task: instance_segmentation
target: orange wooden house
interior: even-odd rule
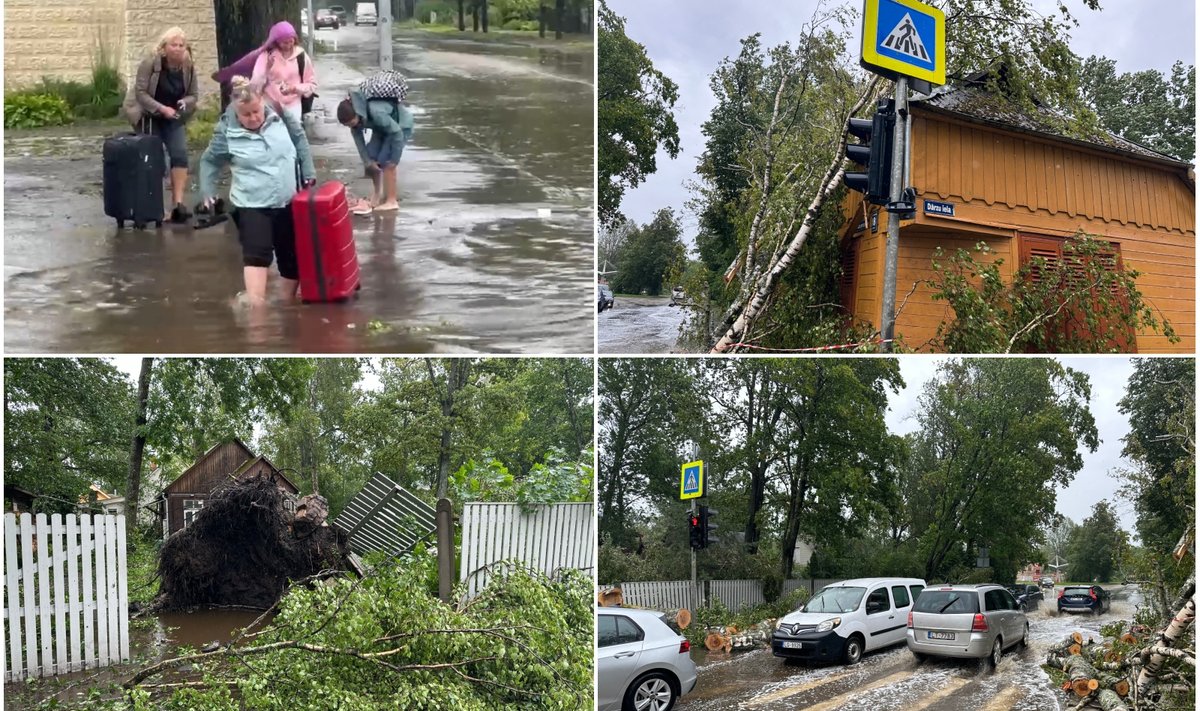
[[[929,351],[939,323],[954,317],[946,302],[932,300],[932,290],[921,282],[933,278],[933,255],[939,246],[947,256],[986,241],[1007,279],[1033,256],[1061,254],[1063,240],[1082,230],[1112,244],[1119,263],[1140,273],[1137,284],[1146,302],[1172,324],[1181,341],[1173,344],[1157,332],[1138,333],[1124,347],[1140,353],[1195,353],[1195,181],[1192,166],[1105,132],[1081,140],[1052,129],[1063,120],[1048,109],[1018,111],[985,90],[978,77],[960,87],[939,89],[927,99],[911,102],[911,142],[909,180],[917,195],[915,219],[901,221],[896,304],[908,301],[897,317],[896,334],[908,348]],[[841,303],[856,320],[879,327],[888,213],[876,206],[864,208],[861,194],[852,192],[844,207],[848,218],[842,237]]]

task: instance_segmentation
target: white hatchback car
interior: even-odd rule
[[[786,615],[778,621],[772,640],[772,652],[776,656],[792,659],[816,661],[843,661],[847,664],[856,664],[864,653],[904,642],[907,619],[913,601],[925,586],[925,580],[913,578],[865,578],[844,581],[824,587],[798,610]]]
[[[690,643],[662,612],[622,608],[597,608],[597,703],[599,711],[670,711],[678,698],[692,691],[697,681],[696,667],[690,656]]]

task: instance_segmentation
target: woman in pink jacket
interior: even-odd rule
[[[278,23],[271,28],[268,40],[256,58],[251,77],[252,83],[263,87],[265,95],[278,114],[289,113],[299,121],[302,117],[303,100],[313,96],[317,85],[314,64],[299,43],[297,34],[293,26],[286,21]]]

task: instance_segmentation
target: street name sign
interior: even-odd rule
[[[860,62],[865,68],[890,78],[905,76],[939,85],[945,84],[946,67],[945,46],[945,16],[941,10],[914,0],[865,0]]]
[[[680,492],[680,500],[686,500],[703,496],[704,490],[704,466],[703,461],[693,461],[682,465],[681,469]]]

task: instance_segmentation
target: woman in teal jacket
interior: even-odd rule
[[[245,294],[251,305],[265,304],[269,268],[274,257],[288,297],[295,298],[298,286],[295,235],[290,203],[297,190],[297,161],[305,186],[315,184],[315,170],[302,124],[289,114],[277,114],[264,99],[260,89],[243,77],[233,77],[230,105],[217,123],[212,139],[200,162],[200,183],[202,199],[209,206],[215,201],[218,175],[223,164],[230,164],[232,176],[230,195],[243,252]]]

